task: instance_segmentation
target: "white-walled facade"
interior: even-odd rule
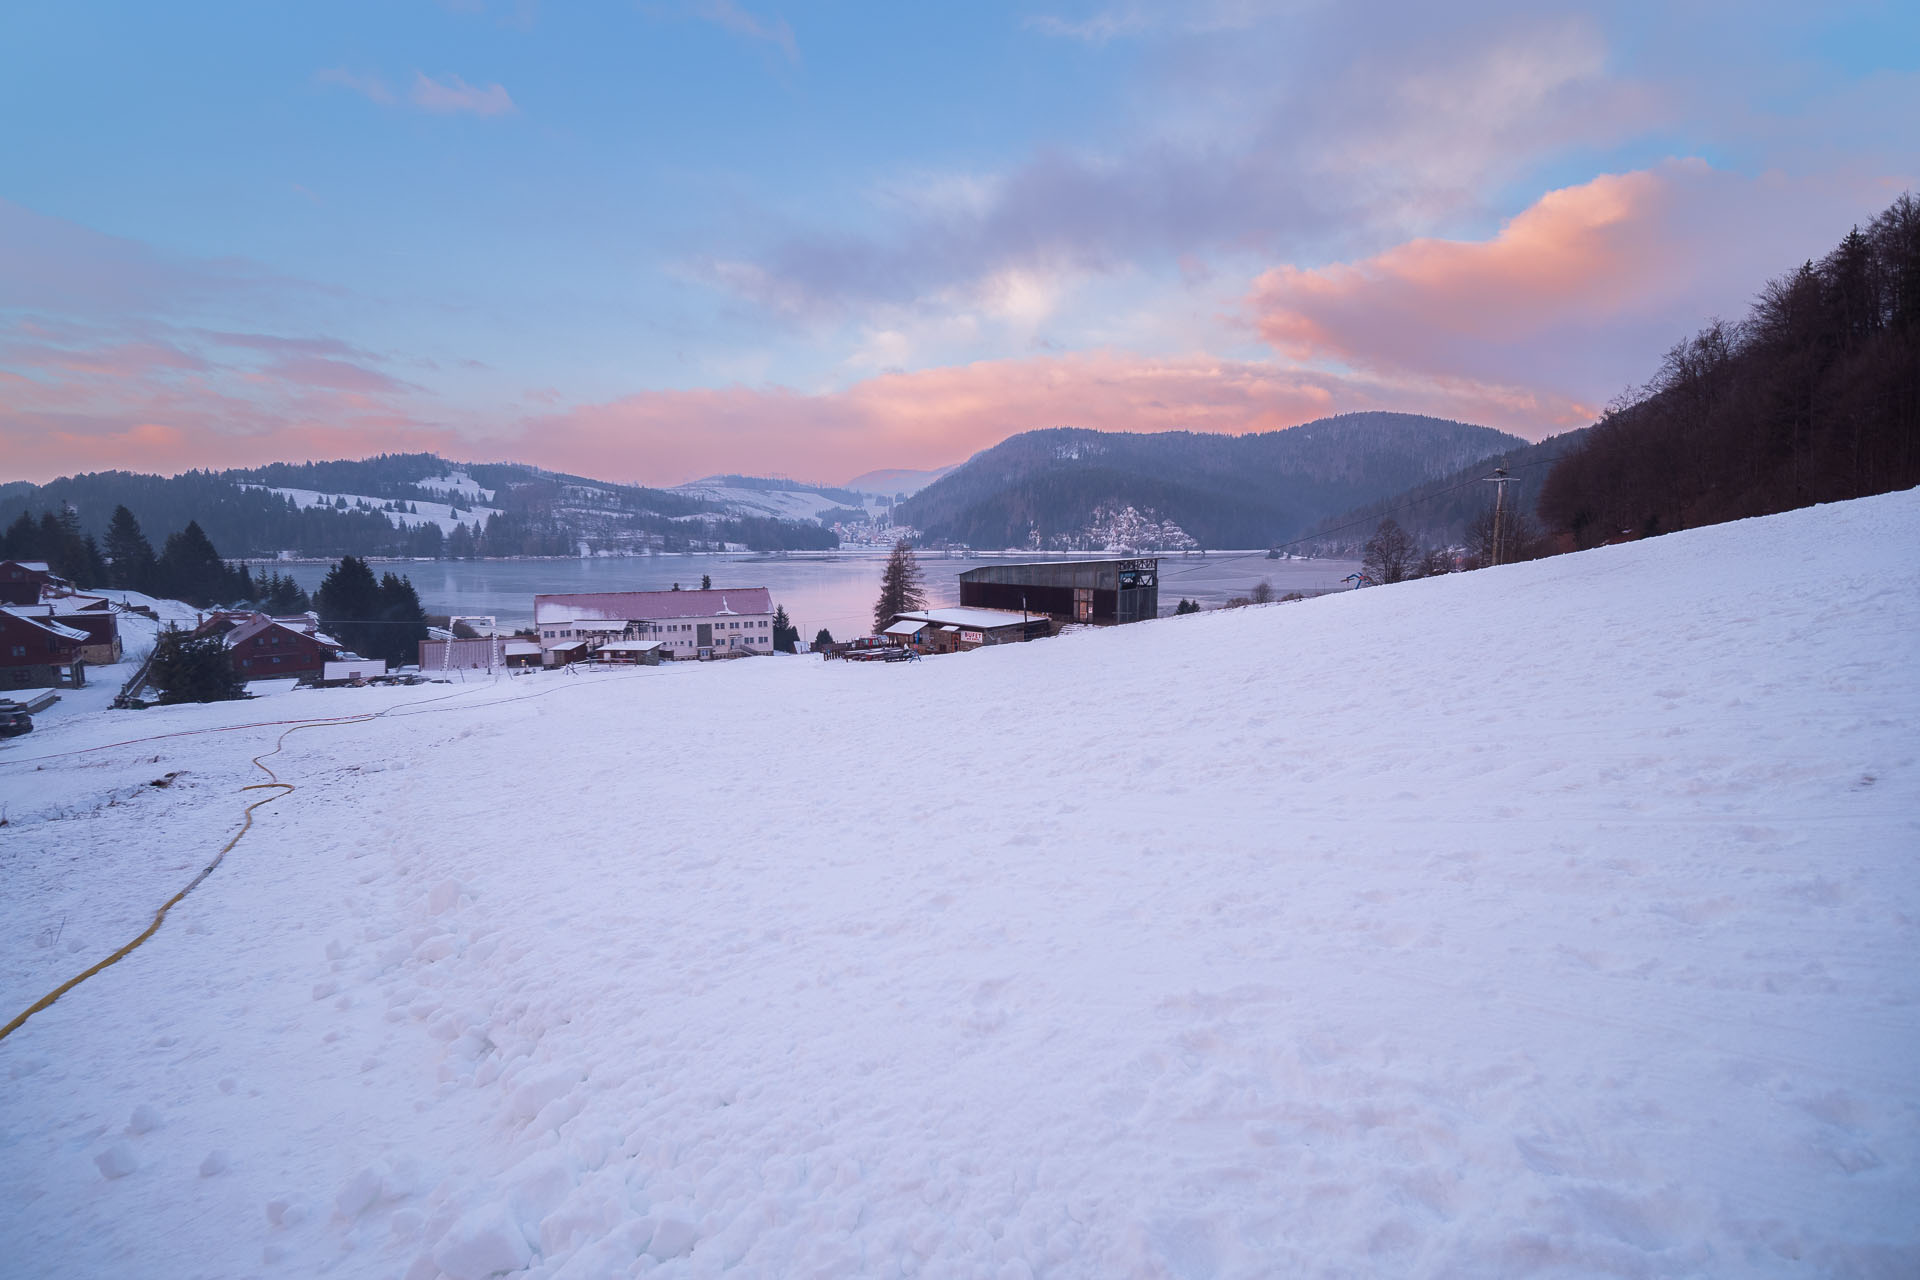
[[[666,656],[680,660],[698,658],[703,648],[720,655],[734,649],[763,654],[773,652],[773,604],[767,587],[684,591],[623,592],[540,595],[535,596],[535,626],[544,664],[556,664],[564,652],[591,653],[597,646],[614,641],[659,641]]]

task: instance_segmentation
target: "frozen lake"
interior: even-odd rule
[[[493,614],[504,624],[530,625],[535,593],[649,590],[698,587],[703,574],[710,575],[716,588],[767,586],[809,642],[822,626],[839,638],[867,633],[886,555],[885,551],[844,551],[832,553],[769,555],[746,553],[676,554],[629,558],[376,562],[375,573],[393,571],[409,576],[430,614]],[[1263,551],[1161,557],[1160,611],[1170,614],[1182,596],[1212,607],[1267,580],[1278,594],[1339,589],[1342,578],[1358,569],[1358,562],[1343,560],[1267,560]],[[1009,562],[1009,557],[944,557],[936,552],[921,555],[929,605],[958,603],[958,574],[984,564]],[[264,566],[290,574],[311,592],[331,566],[322,563]],[[1101,555],[1051,558],[1108,558]]]

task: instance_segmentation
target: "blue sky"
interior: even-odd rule
[[[1207,0],[1175,5],[900,5],[729,0],[567,6],[476,1],[323,6],[66,4],[0,14],[0,435],[23,478],[116,465],[156,470],[422,446],[665,483],[723,469],[840,479],[871,466],[937,466],[1029,426],[1262,430],[1345,409],[1390,407],[1477,420],[1536,436],[1579,423],[1709,315],[1738,313],[1760,284],[1873,215],[1920,173],[1920,19],[1911,5],[1346,6]]]

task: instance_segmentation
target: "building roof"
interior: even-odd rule
[[[896,623],[902,619],[939,625],[951,625],[974,630],[989,630],[1036,621],[1045,621],[1047,616],[1044,612],[1034,611],[1024,614],[1020,611],[969,607],[944,607],[895,615]]]
[[[535,625],[565,624],[599,620],[642,621],[773,613],[770,589],[761,587],[704,590],[619,592],[535,595]]]
[[[45,561],[35,561],[0,559],[0,564],[13,564],[23,569],[42,574],[51,574],[50,563]]]
[[[576,640],[559,643],[552,646],[552,650],[556,652],[577,649],[585,647],[585,641]]]
[[[315,641],[324,647],[340,648],[340,642],[315,631],[311,632],[301,626],[306,618],[282,619],[262,614],[256,614],[226,633],[223,639],[227,647],[234,648],[245,641],[274,628],[278,628]]]
[[[596,647],[595,652],[646,652],[659,649],[663,646],[661,641],[617,641],[601,645]]]
[[[0,606],[0,612],[8,613],[26,624],[49,632],[62,638],[74,641],[85,642],[91,639],[87,632],[67,626],[47,618],[34,617],[22,611],[37,606]]]
[[[542,651],[540,646],[537,642],[523,641],[507,642],[504,647],[505,656],[528,656],[537,655]]]
[[[922,630],[929,624],[925,621],[906,619],[902,619],[894,622],[883,630],[882,634],[891,635],[912,635]]]

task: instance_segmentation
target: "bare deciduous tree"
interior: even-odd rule
[[[1363,570],[1378,583],[1397,583],[1411,576],[1418,550],[1411,536],[1391,516],[1381,520],[1374,534],[1363,546]]]

